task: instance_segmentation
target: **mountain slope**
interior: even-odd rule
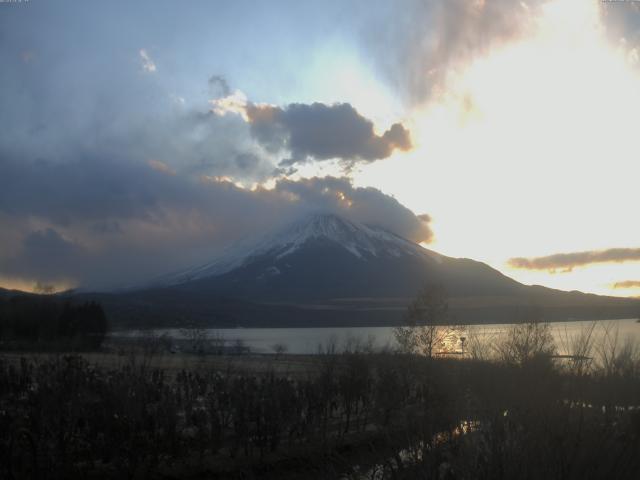
[[[362,225],[331,214],[317,214],[305,218],[249,248],[239,247],[213,262],[178,273],[163,279],[165,287],[214,292],[221,295],[264,301],[301,301],[356,297],[410,297],[415,295],[421,287],[428,283],[442,283],[452,295],[512,295],[523,286],[484,264],[470,260],[445,257],[378,227]]]

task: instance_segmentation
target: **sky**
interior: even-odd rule
[[[331,211],[357,221],[383,226],[442,254],[482,261],[523,283],[611,295],[640,296],[640,258],[638,113],[640,109],[640,2],[606,2],[587,0],[358,0],[310,2],[166,1],[31,0],[0,5],[0,287],[44,292],[76,287],[104,289],[131,284],[210,259],[234,243],[255,237],[309,212]]]

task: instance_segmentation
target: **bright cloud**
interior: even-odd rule
[[[146,49],[140,49],[139,54],[142,60],[142,67],[144,71],[149,73],[153,73],[157,71],[156,65],[149,55]]]

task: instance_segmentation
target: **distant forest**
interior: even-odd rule
[[[18,295],[0,299],[0,345],[5,348],[16,348],[37,346],[44,349],[69,348],[76,350],[90,350],[99,348],[104,340],[108,327],[108,323],[102,306],[95,302],[74,303],[70,301],[48,296],[30,295]]]

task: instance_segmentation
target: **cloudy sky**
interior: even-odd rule
[[[525,283],[617,295],[640,295],[639,149],[640,75],[640,3],[591,0],[396,0],[276,1],[111,1],[29,0],[0,6],[0,286],[27,289],[80,287],[101,288],[129,284],[210,258],[226,246],[287,222],[309,211],[333,211],[358,221],[382,225],[443,254],[480,260]]]

